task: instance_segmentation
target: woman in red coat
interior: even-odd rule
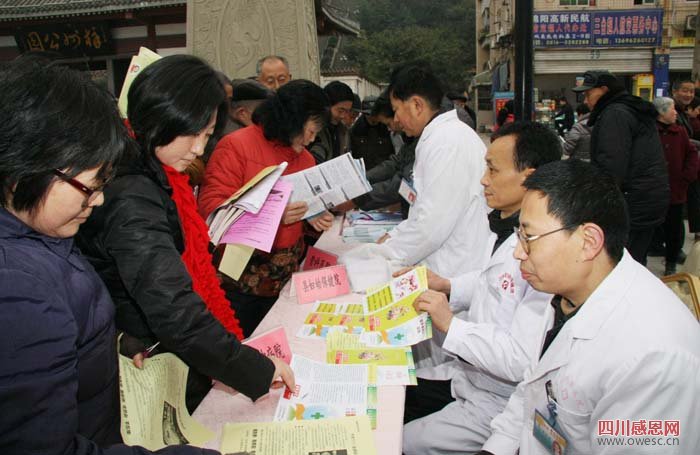
[[[286,161],[288,165],[283,174],[291,174],[315,166],[315,159],[306,149],[326,122],[329,114],[329,101],[322,89],[312,82],[304,80],[296,80],[284,85],[255,111],[253,118],[254,124],[227,135],[219,141],[207,165],[205,177],[199,196],[199,212],[205,218],[236,191],[263,169]],[[288,204],[277,232],[271,253],[256,250],[239,279],[235,281],[224,276],[224,288],[246,337],[252,333],[279,296],[280,290],[298,268],[304,250],[303,219],[308,207],[304,201]],[[318,231],[330,229],[333,219],[329,211],[307,220]]]
[[[665,275],[675,274],[678,255],[683,243],[683,231],[682,227],[683,219],[682,210],[687,198],[687,189],[689,184],[697,179],[698,167],[698,155],[696,149],[690,143],[686,130],[676,123],[677,117],[673,99],[663,97],[654,99],[654,104],[659,114],[657,118],[657,127],[663,147],[668,169],[671,198],[664,225],[666,248],[665,256],[666,262]]]

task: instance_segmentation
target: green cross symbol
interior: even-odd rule
[[[400,333],[394,336],[395,339],[400,341],[400,340],[405,337],[404,336],[404,335]]]
[[[310,417],[317,420],[322,418],[325,417],[324,415],[317,411],[316,413],[311,415]]]

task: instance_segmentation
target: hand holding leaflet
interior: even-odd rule
[[[291,199],[292,202],[305,201],[309,209],[303,218],[310,218],[336,206],[346,201],[371,191],[371,186],[366,178],[362,161],[353,159],[351,154],[347,153],[309,169],[281,177],[281,179],[292,183],[294,187]]]

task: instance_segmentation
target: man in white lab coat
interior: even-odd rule
[[[493,210],[488,217],[491,234],[482,247],[491,257],[485,268],[447,279],[429,271],[429,290],[416,300],[417,309],[429,312],[435,328],[447,333],[442,348],[460,358],[438,366],[419,370],[419,385],[414,388],[407,388],[403,450],[404,454],[471,453],[478,451],[490,435],[489,422],[502,411],[531,361],[537,357],[544,329],[540,322],[553,296],[534,290],[519,274],[519,262],[512,256],[518,241],[514,231],[517,227],[520,207],[525,191],[522,183],[539,166],[561,159],[562,150],[558,137],[544,125],[528,122],[516,122],[504,126],[494,135],[485,157],[486,169],[481,180],[487,203]],[[453,317],[453,312],[466,311],[466,321]],[[450,294],[449,304],[445,294]]]
[[[460,273],[482,268],[488,259],[488,254],[483,247],[489,236],[489,231],[486,217],[488,210],[478,181],[483,172],[485,147],[483,142],[473,130],[459,120],[454,109],[440,114],[440,105],[444,94],[439,81],[428,67],[410,65],[395,69],[388,89],[396,120],[407,135],[419,138],[416,148],[412,182],[408,180],[400,191],[411,204],[408,217],[382,240],[381,253],[396,265],[410,266],[422,262],[439,274]]]
[[[700,448],[700,326],[686,307],[662,282],[631,257],[624,247],[628,230],[628,222],[623,195],[612,180],[588,163],[568,160],[542,166],[524,182],[527,192],[523,200],[520,217],[519,242],[515,255],[521,262],[522,275],[535,289],[557,295],[541,323],[549,330],[542,341],[541,358],[529,368],[503,413],[492,421],[493,433],[479,454],[514,455],[519,448],[520,455],[562,453],[569,454],[698,454]]]

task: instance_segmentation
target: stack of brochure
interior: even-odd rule
[[[344,241],[348,243],[374,243],[387,232],[389,232],[403,220],[400,212],[374,211],[352,211],[345,214],[341,233]]]
[[[226,241],[225,237],[230,232],[233,225],[247,213],[255,215],[266,205],[274,186],[279,186],[278,181],[288,164],[284,162],[279,165],[267,167],[261,171],[212,212],[207,219],[211,241],[216,245],[223,243],[239,243]],[[286,205],[286,199],[283,205],[279,203],[273,204],[277,210],[281,207],[280,219]],[[279,223],[278,219],[274,230],[275,234]],[[286,198],[289,199],[290,187]],[[270,221],[266,218],[259,221]],[[283,186],[288,188],[288,184]],[[256,245],[250,245],[256,248]]]
[[[294,191],[291,198],[291,202],[305,201],[308,206],[308,210],[304,218],[310,218],[347,201],[371,191],[371,186],[367,180],[365,167],[363,159],[355,159],[347,153],[316,166],[296,173],[284,176],[281,180],[289,182],[293,184]]]
[[[281,181],[280,177],[286,168],[288,163],[284,162],[278,165],[267,167],[261,171],[212,212],[207,219],[210,238],[214,245],[226,244],[219,266],[219,270],[233,279],[239,279],[255,249],[270,253],[281,220],[293,188],[289,183]]]
[[[417,313],[412,304],[418,296],[427,289],[427,269],[422,265],[393,279],[388,283],[368,290],[362,303],[346,303],[316,302],[296,335],[301,338],[324,339],[332,332],[340,332],[358,335],[360,342],[368,346],[381,346],[386,347],[411,346],[432,337],[432,326],[428,313]]]

